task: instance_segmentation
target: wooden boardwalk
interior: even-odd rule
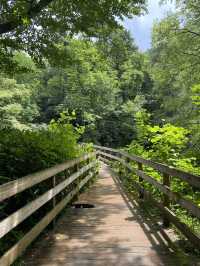
[[[70,209],[58,220],[55,230],[36,242],[29,250],[25,256],[23,265],[34,266],[70,266],[90,266],[94,265],[99,266],[130,266],[159,266],[164,265],[168,266],[177,265],[198,265],[196,264],[183,264],[177,260],[168,247],[167,242],[162,236],[161,229],[149,220],[145,220],[138,207],[129,201],[122,191],[117,180],[112,173],[108,166],[102,165],[99,178],[95,184],[86,192],[79,197],[79,202],[84,202],[94,204],[96,208],[82,209]]]

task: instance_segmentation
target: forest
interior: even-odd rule
[[[62,1],[56,0],[24,1],[16,0],[10,1],[2,0],[0,4],[0,168],[0,184],[4,183],[79,156],[95,144],[125,150],[131,154],[139,155],[145,158],[169,165],[200,176],[200,27],[200,6],[197,0],[176,0],[176,11],[165,16],[162,20],[155,22],[152,31],[151,47],[146,53],[139,50],[131,33],[123,27],[122,18],[144,14],[149,8],[144,0],[114,1]],[[200,191],[191,191],[185,183],[175,181],[173,190],[185,193],[200,206]],[[193,219],[180,209],[176,209],[179,216],[196,230],[200,228],[199,221]],[[1,219],[7,216],[9,204],[2,206]],[[89,143],[85,149],[80,143]],[[0,241],[0,250],[5,250]],[[34,193],[30,192],[28,197],[32,198]],[[9,237],[20,237],[20,233]]]

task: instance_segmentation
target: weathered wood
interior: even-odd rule
[[[111,163],[110,162],[109,160],[103,157],[99,156],[99,160],[105,162],[107,164]]]
[[[124,163],[122,162],[126,162],[124,160],[118,157],[111,154],[110,154],[103,152],[100,151],[98,152],[99,154],[104,156],[118,161]]]
[[[15,227],[18,225],[33,213],[46,203],[53,198],[81,175],[93,167],[97,163],[94,161],[83,167],[77,172],[72,175],[68,178],[56,186],[56,187],[49,190],[45,193],[36,199],[26,205],[9,216],[7,218],[0,222],[0,229],[1,227],[0,234],[0,238],[1,238]]]
[[[141,171],[143,170],[143,166],[142,163],[139,162],[138,165],[138,170]],[[140,191],[139,194],[139,198],[142,199],[144,198],[144,194],[143,191]],[[141,175],[139,175],[139,182],[141,185],[142,187],[143,177],[142,179]]]
[[[191,200],[187,199],[184,199],[180,194],[173,192],[166,186],[164,186],[153,178],[146,174],[142,171],[136,169],[130,166],[130,165],[120,158],[116,159],[121,162],[125,167],[129,169],[130,172],[133,172],[140,177],[145,180],[153,185],[157,188],[173,201],[177,202],[179,205],[186,209],[187,209],[187,211],[196,217],[200,219],[200,208],[194,204]],[[100,152],[100,154],[104,154],[103,155],[113,159],[114,159],[118,156],[114,156],[106,153]],[[142,195],[142,190],[140,194]]]
[[[0,186],[0,202],[14,195],[43,181],[77,164],[89,158],[93,157],[96,153],[97,152],[92,152],[94,153],[87,154],[79,158],[74,159],[58,165],[52,167],[38,172],[33,174],[31,174],[13,181],[4,184]]]
[[[168,174],[164,173],[163,176],[163,184],[165,187],[170,189],[170,176]],[[164,193],[163,198],[163,206],[169,209],[170,205],[170,200],[168,194],[169,193]],[[169,227],[170,223],[169,219],[167,218],[169,217],[164,214],[163,221],[163,226],[165,227]]]
[[[144,190],[144,189],[139,182],[133,180],[134,187],[140,192],[144,193],[146,199],[149,199],[156,207],[160,209],[161,212],[175,225],[177,229],[179,229],[182,234],[197,248],[200,249],[200,236],[196,235],[186,224],[180,221],[172,211],[165,207],[164,207],[162,203],[155,200],[151,193],[148,191]]]
[[[172,211],[162,205],[163,204],[154,200],[154,204],[159,208],[168,219],[168,220],[172,222],[181,233],[192,243],[195,248],[200,249],[200,237],[193,232],[192,231],[186,224],[180,221]]]
[[[94,204],[97,208],[81,209],[72,209],[59,219],[55,231],[49,232],[48,236],[44,237],[33,246],[26,254],[23,261],[24,265],[33,266],[43,266],[74,265],[87,266],[91,265],[106,266],[112,266],[117,265],[122,266],[137,266],[141,265],[146,266],[153,266],[157,265],[163,266],[182,265],[182,261],[189,266],[191,262],[196,265],[194,259],[191,261],[189,257],[185,258],[182,256],[175,257],[175,252],[169,251],[170,240],[160,226],[150,219],[146,219],[139,205],[131,201],[123,191],[119,181],[113,173],[109,169],[109,167],[102,165],[98,179],[92,187],[80,196],[77,202],[86,202]],[[170,248],[174,247],[171,244]]]
[[[0,258],[0,266],[10,266],[22,253],[30,244],[44,229],[60,212],[70,201],[77,193],[88,181],[92,176],[91,174],[87,176],[86,176],[75,189],[66,196],[61,202],[57,204],[55,208],[52,210],[38,223],[19,241]]]
[[[127,157],[134,161],[139,162],[147,166],[151,167],[156,170],[162,173],[165,173],[171,176],[179,177],[179,178],[188,183],[192,186],[199,188],[200,188],[200,176],[194,175],[183,171],[163,164],[154,162],[150,160],[145,159],[137,156],[133,156],[128,154],[126,154]]]
[[[120,151],[115,149],[102,146],[94,145],[94,149],[95,148],[98,150],[106,151],[110,151],[116,153],[120,153],[118,152]]]
[[[131,171],[134,169],[129,165],[131,164],[129,164],[123,159],[113,155],[99,151],[98,153],[103,156],[102,158],[106,157],[111,159],[116,160],[118,161],[128,169]],[[109,161],[108,159],[107,161]]]
[[[98,150],[104,151],[108,150],[113,153],[122,155],[125,157],[126,157],[135,162],[141,163],[147,166],[151,167],[156,170],[162,173],[165,173],[171,176],[176,176],[180,178],[191,185],[192,186],[199,188],[200,188],[200,176],[199,176],[192,174],[186,172],[166,165],[149,160],[143,158],[135,155],[131,155],[126,152],[110,148],[98,146],[96,144],[95,147]]]
[[[56,176],[53,176],[52,179],[52,184],[53,190],[56,186]],[[56,196],[57,195],[53,196],[52,203],[52,208],[54,209],[56,205]],[[53,219],[53,223],[52,224],[54,229],[55,227],[55,219]]]
[[[148,182],[153,185],[157,188],[168,197],[169,197],[171,201],[174,201],[184,208],[188,210],[187,211],[196,217],[200,219],[200,208],[194,204],[191,200],[187,199],[185,199],[178,193],[173,192],[166,186],[164,186],[156,180],[150,176],[146,174],[142,171],[138,171],[137,169],[132,168],[132,171],[136,173],[139,177],[140,176]]]

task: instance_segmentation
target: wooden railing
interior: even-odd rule
[[[183,208],[186,209],[189,214],[198,219],[200,219],[200,208],[191,200],[186,198],[179,193],[172,191],[170,187],[170,184],[173,177],[179,178],[184,181],[188,183],[195,191],[200,191],[200,177],[174,168],[166,165],[149,160],[143,158],[138,156],[128,154],[128,153],[114,149],[109,148],[100,146],[95,146],[96,150],[97,150],[101,160],[109,164],[109,160],[115,160],[119,162],[129,171],[139,177],[138,180],[133,180],[131,179],[134,184],[135,188],[139,191],[140,198],[144,198],[149,199],[153,202],[155,206],[159,208],[163,214],[163,222],[164,226],[169,226],[170,222],[174,224],[182,233],[195,247],[200,249],[200,235],[194,233],[185,223],[181,222],[175,214],[170,209],[170,202],[178,204]],[[163,194],[162,201],[155,200],[150,191],[145,190],[143,185],[143,181],[145,181],[152,185],[156,188]],[[162,174],[162,183],[158,181],[145,172],[144,166],[152,168]],[[133,164],[137,163],[137,169]]]
[[[0,266],[4,266],[11,265],[21,254],[27,247],[55,218],[80,190],[91,178],[94,174],[97,162],[96,159],[96,152],[87,154],[79,158],[74,159],[39,172],[26,176],[4,184],[0,186],[0,202],[7,200],[13,196],[39,184],[44,181],[52,181],[52,188],[47,191],[46,192],[5,218],[0,223],[0,239],[13,230],[17,226],[34,213],[46,203],[52,201],[52,209],[27,233],[13,246],[7,251],[4,254],[0,259]],[[62,193],[66,195],[60,199],[60,201],[56,203],[56,196],[61,195]],[[71,183],[74,186],[66,193],[64,193]],[[71,174],[67,176],[66,170],[71,170]],[[59,174],[63,174],[61,180]]]

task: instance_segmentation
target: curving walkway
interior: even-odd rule
[[[55,230],[42,239],[37,241],[25,256],[24,265],[33,266],[70,266],[113,266],[111,265],[120,266],[156,266],[188,265],[178,261],[168,247],[167,242],[163,236],[161,228],[149,220],[145,220],[139,210],[137,204],[131,203],[123,193],[118,182],[119,182],[111,171],[108,166],[102,164],[99,177],[96,183],[86,192],[79,197],[79,201],[94,204],[96,208],[84,209],[70,209],[59,219]],[[191,265],[198,265],[191,262]]]

